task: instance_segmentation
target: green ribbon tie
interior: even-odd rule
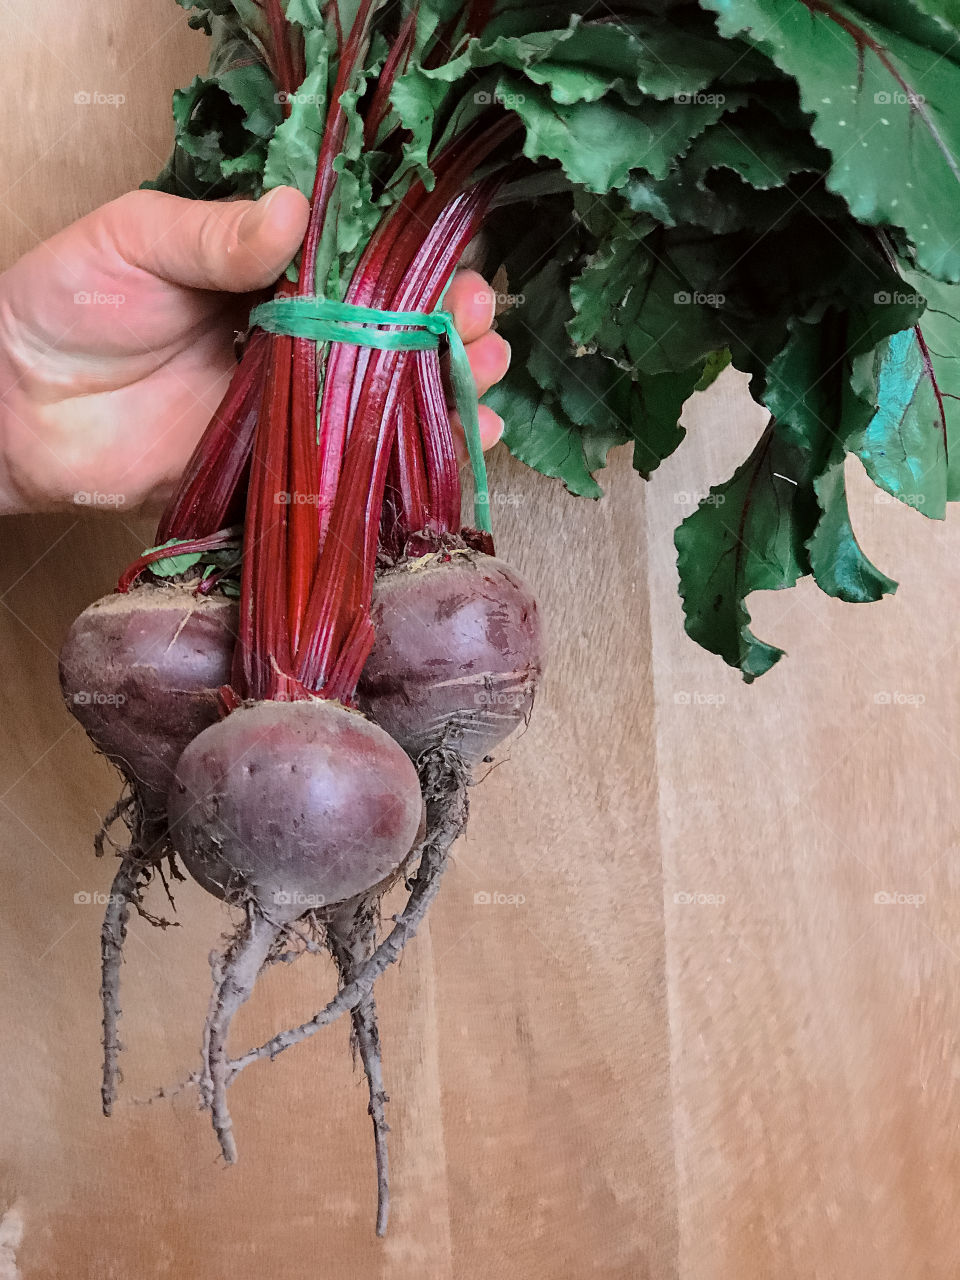
[[[310,296],[273,299],[256,307],[250,315],[250,324],[271,333],[324,342],[343,342],[376,349],[406,351],[438,349],[441,337],[446,337],[450,353],[450,369],[456,405],[464,430],[474,481],[474,521],[479,531],[491,532],[487,473],[480,435],[476,388],[465,348],[450,313],[440,310],[430,313],[382,310]],[[365,326],[401,326],[390,330]]]

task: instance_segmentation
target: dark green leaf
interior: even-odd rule
[[[916,44],[838,0],[701,0],[718,15],[720,33],[727,37],[741,36],[760,48],[785,72],[797,78],[803,108],[813,116],[812,134],[833,156],[827,184],[844,197],[858,222],[904,227],[915,246],[919,265],[931,274],[948,281],[960,281],[960,244],[955,227],[960,185],[960,119],[954,106],[960,97],[960,68],[935,49]]]
[[[724,112],[724,95],[705,95],[704,100],[648,103],[640,112],[613,98],[562,105],[553,101],[548,92],[515,75],[502,76],[494,93],[498,101],[521,117],[525,127],[523,153],[532,160],[543,158],[559,161],[570,181],[596,193],[604,193],[625,185],[631,170],[642,169],[656,177],[665,178],[675,158],[684,153],[693,139]]]
[[[769,427],[748,459],[726,483],[714,487],[695,512],[686,518],[675,534],[686,630],[693,639],[741,671],[748,682],[765,673],[783,656],[783,650],[758,639],[750,629],[750,615],[744,600],[752,591],[790,588],[810,569],[805,544],[811,525],[808,490],[795,480],[805,466],[801,451],[782,442]]]
[[[844,458],[873,412],[873,402],[858,395],[850,383],[850,367],[859,339],[857,325],[850,314],[830,310],[815,324],[794,324],[788,344],[771,365],[765,400],[775,418],[778,437],[802,451],[804,480],[811,480],[820,514],[807,542],[811,569],[819,587],[826,593],[854,603],[874,602],[894,586],[862,553],[850,523],[845,491]]]
[[[707,390],[726,368],[730,366],[732,359],[731,351],[727,348],[708,354],[702,374],[694,389],[699,392]]]
[[[932,373],[915,330],[907,330],[888,339],[875,351],[858,358],[853,371],[853,388],[878,407],[870,422],[850,442],[874,483],[906,504],[915,507],[931,518],[944,518],[947,498],[946,421],[941,412]]]
[[[846,497],[843,450],[838,446],[828,464],[813,483],[822,515],[807,545],[812,571],[819,587],[829,595],[851,603],[872,603],[897,590],[897,584],[878,569],[866,558],[856,539],[850,520]]]
[[[158,179],[143,185],[192,198],[220,198],[232,194],[258,195],[260,191],[268,141],[282,118],[282,107],[277,98],[275,86],[257,48],[234,19],[211,16],[210,25],[213,37],[209,74],[204,77],[196,77],[190,85],[173,93],[175,141],[172,157]]]
[[[575,343],[585,346],[595,345],[637,373],[654,374],[683,371],[703,361],[710,353],[727,345],[729,331],[721,313],[725,299],[718,286],[716,292],[696,287],[676,262],[669,243],[664,236],[632,236],[628,226],[623,234],[601,247],[570,288],[575,315],[567,327]]]
[[[505,420],[504,443],[520,461],[547,476],[561,479],[571,494],[599,499],[603,492],[591,474],[590,467],[599,465],[598,461],[612,445],[622,442],[615,431],[606,443],[600,433],[592,433],[589,463],[584,448],[584,433],[567,416],[549,393],[545,393],[524,370],[512,370],[508,390],[502,384],[487,394],[485,399]]]

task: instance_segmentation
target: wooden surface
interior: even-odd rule
[[[689,439],[645,490],[620,456],[602,505],[579,503],[500,456],[493,466],[502,553],[534,582],[551,629],[550,669],[532,726],[475,793],[473,822],[425,930],[380,988],[393,1135],[394,1217],[385,1242],[372,1237],[373,1164],[361,1077],[352,1067],[343,1023],[277,1061],[249,1071],[233,1092],[242,1163],[226,1170],[192,1097],[121,1108],[110,1122],[98,1115],[97,907],[74,896],[107,892],[110,870],[94,860],[89,839],[116,785],[58,702],[55,653],[72,618],[151,537],[149,524],[113,515],[5,520],[0,565],[0,666],[5,674],[0,762],[0,1001],[0,1280],[196,1278],[519,1280],[947,1280],[960,1272],[957,1064],[960,828],[953,797],[960,745],[956,722],[960,520],[940,528],[875,498],[854,470],[851,501],[866,550],[905,584],[894,601],[858,610],[802,589],[753,600],[758,633],[789,648],[791,657],[751,688],[683,637],[671,530],[710,483],[728,475],[763,422],[735,375],[688,409]],[[5,158],[0,207],[2,261],[159,167],[167,148],[167,94],[192,74],[203,49],[172,2],[37,0],[27,8],[0,0]],[[188,885],[178,895],[182,927],[163,934],[135,922],[124,974],[125,1096],[141,1098],[195,1066],[208,987],[206,956],[228,921],[219,905]],[[268,976],[235,1029],[240,1044],[309,1013],[332,987],[323,964],[307,961]],[[73,103],[82,91],[126,95],[121,108]],[[524,898],[514,906],[477,903],[484,891]],[[878,893],[923,900],[878,904]]]

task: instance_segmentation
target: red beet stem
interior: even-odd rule
[[[220,550],[239,545],[242,530],[238,525],[203,537],[181,540],[173,547],[157,546],[144,553],[125,570],[117,585],[117,592],[127,593],[142,572],[158,561],[181,555]]]
[[[339,99],[350,87],[362,62],[369,35],[370,23],[374,7],[373,0],[362,0],[358,10],[339,61],[337,77],[331,95],[331,109],[328,113],[319,152],[311,206],[311,212],[302,252],[298,291],[301,296],[314,293],[317,250],[329,204],[338,176],[333,167],[333,160],[342,150],[347,127],[347,117]]]
[[[406,67],[416,34],[417,12],[413,8],[403,20],[378,78],[377,85],[364,120],[364,149],[369,150],[374,147],[380,129],[391,109],[390,95],[397,77]]]
[[[415,352],[408,363],[403,381],[401,400],[398,408],[395,453],[397,468],[400,526],[401,532],[424,529],[429,518],[428,497],[428,476],[418,423],[418,407],[415,392],[415,380],[422,363],[417,357],[429,353]],[[436,360],[431,363],[436,367]]]
[[[292,343],[291,337],[272,335],[261,408],[256,434],[248,491],[238,639],[234,655],[233,686],[242,698],[261,699],[287,695],[290,652],[286,621],[287,512],[290,504],[287,427],[289,422]],[[289,295],[289,285],[280,291]]]
[[[398,414],[394,411],[404,396],[404,374],[412,353],[384,350],[373,351],[364,372],[334,508],[333,521],[336,536],[325,539],[295,661],[295,675],[305,686],[342,701],[352,699],[354,688],[346,682],[363,664],[356,645],[369,634],[357,626],[356,618],[367,613],[372,592],[378,539],[388,464],[394,444]],[[487,179],[450,202],[431,226],[391,302],[392,309],[431,311],[436,305],[456,263],[473,234],[497,186],[497,179]]]
[[[271,52],[271,68],[275,82],[285,94],[284,107],[285,115],[289,115],[291,106],[289,97],[303,80],[302,42],[298,41],[298,30],[288,23],[279,0],[266,0],[266,16],[270,29],[273,48]]]
[[[267,335],[257,329],[252,333],[225,394],[203,434],[159,523],[156,542],[203,537],[214,533],[241,517],[243,482],[252,447],[261,392],[263,369],[268,346]]]
[[[369,614],[386,482],[392,458],[403,528],[455,528],[459,519],[459,480],[436,354],[364,349],[336,342],[328,349],[321,394],[316,343],[287,336],[256,334],[162,530],[180,528],[187,513],[206,514],[211,492],[219,497],[217,512],[235,502],[245,467],[249,466],[239,628],[233,671],[233,691],[239,699],[297,699],[313,692],[349,703],[373,639]],[[348,302],[400,310],[433,310],[499,182],[492,177],[463,192],[462,187],[517,126],[516,119],[490,113],[474,121],[433,159],[434,188],[416,182],[373,234],[345,293]],[[321,147],[297,286],[282,282],[278,297],[314,292],[320,241],[337,179],[332,160],[343,147],[347,121],[339,99],[354,83],[366,54],[375,0],[363,0],[343,46]],[[375,133],[388,110],[389,86],[408,57],[415,24],[404,19],[367,119]],[[280,6],[268,0],[279,78],[292,72],[291,45],[281,36]],[[218,455],[226,447],[226,466]]]
[[[500,118],[491,123],[479,121],[446,146],[432,165],[437,178],[433,191],[427,192],[421,182],[414,183],[401,202],[376,229],[359,263],[344,298],[355,305],[390,307],[404,270],[424,241],[424,227],[430,227],[479,165],[516,127],[515,118]],[[340,343],[334,344],[328,353],[319,424],[321,467],[318,497],[321,545],[328,529],[349,425],[354,415],[362,383],[374,354],[368,350]]]
[[[461,489],[459,469],[438,362],[427,353],[418,352],[414,361],[413,380],[421,439],[429,487],[428,518],[421,527],[408,520],[409,532],[415,532],[429,523],[441,532],[455,532],[459,526],[461,510]]]

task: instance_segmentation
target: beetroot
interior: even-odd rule
[[[185,745],[219,717],[218,689],[229,680],[237,617],[236,603],[219,596],[197,596],[191,587],[143,585],[127,593],[115,593],[92,604],[73,623],[60,654],[60,681],[66,704],[97,747],[121,770],[151,814],[162,814],[176,764]]]
[[[139,585],[133,591],[115,593],[89,606],[73,623],[60,653],[60,682],[66,705],[98,748],[118,767],[130,788],[106,820],[95,842],[101,854],[113,821],[122,817],[131,835],[111,888],[101,930],[101,989],[104,1055],[101,1092],[104,1114],[111,1114],[118,1084],[119,973],[131,905],[154,923],[167,924],[147,914],[142,903],[143,890],[166,859],[173,875],[178,875],[167,835],[165,800],[182,749],[220,715],[218,688],[229,678],[237,619],[237,605],[222,596],[198,596],[191,587],[180,585]]]
[[[542,634],[536,601],[524,580],[503,561],[468,549],[449,554],[440,552],[404,562],[380,575],[374,591],[372,613],[376,639],[358,688],[360,706],[416,759],[441,746],[457,752],[468,765],[477,763],[529,717],[541,671]]]
[[[363,716],[330,702],[314,700],[307,702],[264,702],[241,708],[197,737],[182,755],[168,805],[172,833],[187,869],[210,892],[233,903],[252,899],[264,914],[277,924],[293,921],[311,909],[336,904],[374,887],[392,875],[411,849],[420,823],[422,803],[415,769],[391,739]]]
[[[171,831],[188,870],[210,893],[246,908],[246,922],[215,975],[216,989],[205,1033],[206,1061],[201,1085],[226,1161],[233,1162],[237,1155],[225,1093],[231,1071],[226,1045],[233,1016],[251,993],[260,971],[290,923],[382,886],[407,858],[421,822],[422,804],[417,774],[405,753],[379,728],[360,715],[328,700],[264,701],[243,706],[196,738],[182,755],[168,802]]]

